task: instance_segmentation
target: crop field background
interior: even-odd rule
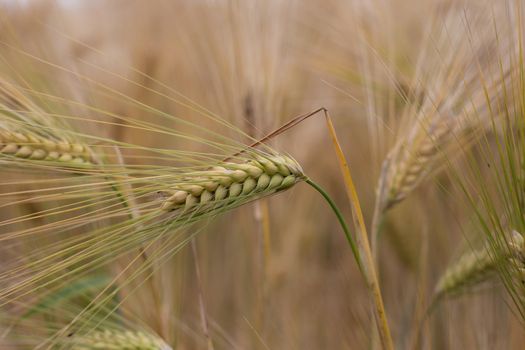
[[[523,349],[525,342],[525,121],[525,7],[521,0],[134,0],[0,1],[0,349],[208,349],[301,349]]]

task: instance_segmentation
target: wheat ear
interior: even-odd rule
[[[439,167],[443,158],[449,158],[459,150],[483,135],[485,130],[492,130],[494,120],[505,113],[504,102],[512,83],[512,76],[517,70],[513,61],[517,53],[512,40],[513,32],[502,38],[485,24],[500,19],[498,13],[486,14],[471,10],[469,24],[465,25],[463,12],[454,10],[446,15],[437,35],[428,40],[431,46],[421,52],[422,69],[417,73],[415,87],[423,92],[421,99],[415,99],[407,103],[403,112],[406,117],[406,128],[399,128],[403,133],[384,161],[378,193],[381,210],[386,210],[405,198],[434,170]],[[455,33],[453,41],[450,36],[451,31]]]
[[[521,272],[525,267],[525,261],[524,257],[525,251],[524,240],[522,235],[514,230],[510,239],[508,239],[507,246],[503,251],[496,253],[492,252],[488,247],[475,251],[470,251],[466,253],[454,264],[448,268],[437,284],[435,291],[436,299],[446,295],[455,294],[463,290],[476,285],[487,280],[496,274],[499,264],[505,263],[510,264],[514,264]]]
[[[14,85],[0,79],[0,156],[22,158],[30,160],[40,160],[51,161],[78,166],[92,163],[92,153],[88,146],[71,138],[67,132],[67,126],[55,118],[51,117],[37,106]]]
[[[33,160],[38,160],[55,161],[63,163],[69,163],[78,165],[83,164],[91,164],[92,162],[89,150],[87,146],[77,143],[73,143],[63,140],[54,140],[45,138],[28,131],[22,132],[13,132],[0,127],[0,155],[5,156],[11,156]]]
[[[471,36],[471,30],[465,28],[462,15],[452,13],[445,18],[447,30],[435,40],[428,40],[437,46],[420,58],[431,63],[424,74],[418,74],[416,88],[424,92],[421,97],[406,105],[403,112],[408,117],[406,128],[399,128],[403,132],[383,162],[380,176],[376,190],[376,201],[371,228],[371,243],[374,260],[378,263],[378,237],[386,212],[407,197],[436,170],[450,162],[460,151],[464,151],[488,130],[492,130],[498,118],[508,112],[501,108],[512,83],[512,77],[517,70],[512,63],[515,53],[511,41],[500,43],[494,33],[486,28],[486,18],[482,14],[468,27],[476,25],[479,41],[474,41]],[[458,35],[453,43],[449,41],[448,31],[456,31]],[[431,52],[433,57],[426,57]]]
[[[265,155],[258,153],[253,155],[253,159],[240,163],[223,163],[208,170],[189,173],[187,177],[167,191],[168,197],[162,204],[162,209],[166,211],[175,211],[179,213],[203,213],[217,210],[222,208],[238,206],[243,203],[287,189],[305,178],[299,163],[289,157],[280,155]]]
[[[72,345],[71,350],[171,350],[170,346],[157,336],[149,333],[138,331],[128,331],[105,330],[91,333],[87,335],[79,336],[73,336],[71,340]]]

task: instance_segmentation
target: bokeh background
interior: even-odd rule
[[[191,101],[225,119],[256,139],[295,117],[323,106],[330,111],[354,177],[367,223],[371,222],[375,199],[375,190],[384,157],[414,120],[406,107],[418,99],[405,99],[402,92],[411,91],[421,71],[438,72],[449,69],[431,54],[437,43],[428,39],[430,34],[440,35],[447,16],[462,18],[466,9],[491,14],[500,1],[378,0],[227,1],[223,0],[94,1],[0,1],[0,60],[3,74],[32,75],[32,85],[68,99],[92,104],[115,115],[142,119],[170,127],[176,127],[114,94],[93,93],[97,83],[158,110],[208,126],[196,109],[173,101]],[[159,288],[164,292],[161,308],[151,307],[146,296],[130,306],[142,322],[156,331],[176,349],[205,349],[208,341],[202,329],[198,294],[203,294],[214,349],[368,349],[372,332],[369,300],[366,287],[335,217],[317,193],[302,183],[286,193],[246,205],[198,227],[196,242],[201,278],[200,289],[195,272],[196,262],[189,245],[159,268]],[[504,289],[496,282],[470,293],[445,300],[421,327],[436,282],[448,265],[466,250],[474,236],[473,213],[445,167],[437,170],[404,201],[387,213],[381,244],[379,270],[384,298],[397,349],[413,349],[420,330],[428,349],[522,349],[525,339],[524,326],[509,306]],[[350,211],[338,165],[322,115],[317,115],[270,141],[272,146],[295,157],[309,176],[323,185],[350,219]],[[96,128],[78,122],[74,126],[90,133],[150,147],[203,150],[201,146],[116,125]],[[69,113],[112,121],[111,116],[79,108]],[[453,32],[444,45],[451,50],[466,43],[452,39],[461,35]],[[233,139],[249,143],[237,130],[218,130]],[[76,73],[88,77],[89,81],[78,79]]]

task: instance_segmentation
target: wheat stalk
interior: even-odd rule
[[[208,170],[193,172],[189,174],[178,183],[170,190],[166,191],[168,197],[163,203],[161,209],[167,211],[175,211],[179,213],[203,213],[226,207],[236,206],[242,203],[285,190],[289,188],[305,177],[299,164],[289,157],[280,155],[265,155],[261,153],[253,154],[254,159],[239,163],[223,163]]]
[[[108,330],[98,331],[86,335],[78,336],[73,336],[71,340],[71,349],[74,350],[171,350],[170,346],[157,336],[146,332],[125,330],[126,331]]]

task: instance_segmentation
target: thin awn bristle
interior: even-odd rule
[[[162,205],[162,209],[168,211],[176,211],[186,213],[201,213],[229,206],[236,206],[242,203],[287,189],[305,177],[297,161],[285,156],[263,156],[259,154],[252,159],[242,163],[223,163],[208,170],[191,173],[186,182],[175,185],[167,192],[169,196]]]
[[[73,336],[71,340],[72,345],[71,350],[121,350],[125,349],[142,350],[171,350],[172,348],[157,336],[145,332],[128,330],[124,331],[108,330],[104,330],[91,333],[87,335],[79,336]]]
[[[443,276],[439,280],[435,290],[435,295],[439,297],[445,295],[453,294],[472,287],[489,279],[496,274],[499,264],[512,264],[520,271],[525,270],[525,262],[524,258],[525,252],[524,240],[522,235],[515,231],[513,231],[511,239],[508,240],[508,248],[503,251],[496,254],[492,253],[489,246],[477,251],[470,251],[464,254],[457,262],[447,269]]]

